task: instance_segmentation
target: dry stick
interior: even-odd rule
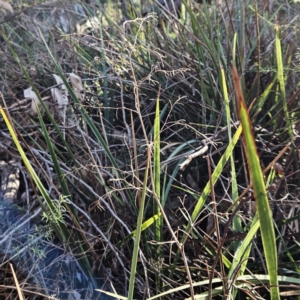
[[[251,197],[253,196],[249,196],[249,197],[242,199],[236,207],[230,216],[228,220],[225,224],[223,235],[223,237],[220,245],[218,246],[220,247],[219,250],[222,249],[223,246],[226,240],[229,229],[229,227],[231,223],[232,222],[234,217],[244,204],[245,203],[253,198]],[[226,294],[228,294],[228,293],[230,286],[228,286],[225,289]],[[238,274],[238,272],[236,272],[236,277]],[[230,281],[232,281],[231,285],[233,284],[233,280]],[[219,256],[219,253],[218,254]]]
[[[226,277],[221,253],[222,251],[222,246],[221,242],[219,225],[217,213],[217,208],[214,191],[214,187],[211,174],[211,168],[209,158],[209,156],[206,156],[207,160],[209,178],[211,190],[212,205],[214,220],[214,222],[217,234],[217,242],[219,247],[218,250],[218,254],[215,259],[213,265],[211,269],[211,272],[209,276],[208,298],[209,299],[213,298],[212,297],[212,281],[215,267],[216,267],[218,261],[219,259],[221,270],[222,276],[224,280],[222,280],[224,297],[225,295],[225,285],[224,281]],[[224,242],[224,237],[223,239],[223,244]]]
[[[34,295],[43,297],[43,299],[56,300],[61,300],[57,298],[56,299],[54,295],[50,296],[34,291],[27,289],[22,288],[22,290],[25,294],[26,293]],[[15,291],[16,287],[14,286],[0,285],[0,288],[7,289],[14,289]]]
[[[156,200],[162,214],[167,226],[181,253],[181,254],[184,264],[189,282],[190,286],[191,297],[192,299],[193,300],[195,299],[194,296],[193,284],[189,268],[187,261],[187,259],[184,252],[184,243],[180,243],[180,242],[177,237],[170,224],[162,206],[160,202],[155,193],[153,193],[155,200]],[[152,181],[154,180],[152,179],[151,179]]]
[[[136,111],[140,120],[140,122],[143,132],[145,140],[147,145],[149,145],[149,141],[148,140],[146,130],[143,121],[143,119],[140,108],[139,93],[139,87],[135,74],[133,67],[132,60],[132,54],[134,50],[136,42],[137,42],[137,33],[136,35],[134,45],[132,45],[132,49],[129,54],[130,69],[132,73],[134,90]],[[141,21],[140,26],[138,32],[142,29],[143,22],[148,21],[146,20],[152,16],[149,16],[143,19],[136,18],[138,19],[133,20],[134,23],[135,22]],[[132,22],[133,21],[125,21],[123,25],[124,29],[127,22],[131,23]],[[136,163],[136,169],[138,169],[138,165]],[[140,196],[139,192],[138,194],[138,198]],[[137,163],[137,159],[135,162]],[[136,154],[135,157],[137,158]],[[127,133],[130,134],[130,132]],[[138,177],[137,180],[139,179]]]
[[[6,23],[11,20],[15,18],[19,15],[26,12],[31,9],[41,4],[35,4],[22,10],[8,17],[2,21],[1,20],[0,25]],[[42,3],[41,5],[43,5]]]
[[[40,212],[41,211],[41,207],[37,209],[37,210],[33,215],[29,217],[23,222],[16,227],[14,227],[14,229],[9,232],[10,229],[7,230],[4,234],[0,235],[0,239],[2,237],[5,237],[1,240],[0,241],[0,245],[2,244],[12,235],[19,229],[22,227],[32,219],[36,217]]]
[[[97,166],[97,163],[94,157],[91,149],[86,138],[86,135],[82,134],[82,139],[83,137],[86,147],[86,148],[89,153],[89,157],[91,157],[92,161],[94,164],[94,166]],[[84,214],[91,223],[99,233],[99,230],[102,237],[104,236],[105,237],[104,239],[106,242],[109,241],[102,231],[97,229],[99,228],[93,222],[91,218],[89,218],[88,213],[87,215],[84,211]],[[98,174],[100,179],[104,182],[104,180],[99,168],[96,168]],[[85,234],[83,234],[83,238],[84,238],[87,245],[90,245],[87,238]],[[125,266],[121,264],[123,266],[124,274],[124,275],[126,279],[126,275]],[[101,163],[101,161],[99,158],[97,153],[95,154],[99,160],[99,163]],[[113,246],[109,244],[109,246],[113,251]],[[121,261],[118,256],[116,257]],[[122,194],[121,190],[120,193],[121,194]],[[76,207],[75,204],[74,206]],[[83,132],[82,130],[81,132]]]
[[[43,238],[44,237],[40,236],[38,237],[33,240],[28,244],[26,246],[22,247],[22,249],[16,253],[16,254],[11,257],[10,257],[5,261],[0,264],[3,265],[11,261],[13,261],[13,259],[24,252],[37,242]]]
[[[99,195],[95,192],[91,186],[90,186],[80,178],[79,178],[72,173],[70,169],[66,166],[60,168],[65,172],[70,176],[72,177],[86,187],[96,198],[101,200],[101,202],[105,204],[106,207],[111,213],[114,218],[121,223],[121,224],[126,230],[130,235],[131,233],[131,232],[124,222],[116,215],[109,205],[104,199],[104,198]],[[33,149],[33,150],[39,157],[50,165],[53,166],[53,163],[45,158],[41,156],[37,150]]]
[[[182,154],[177,155],[171,158],[172,159],[167,159],[161,162],[161,164],[165,164],[169,162],[170,163],[180,159],[183,157],[186,157],[186,161],[183,162],[180,166],[180,167],[184,168],[193,159],[203,154],[207,151],[207,145],[213,143],[220,135],[226,131],[227,131],[227,126],[221,128],[218,132],[213,135],[214,136],[209,138],[205,137],[201,142],[202,145],[192,150],[190,150]],[[128,137],[122,133],[117,131],[113,131],[115,132],[109,136],[122,140],[129,141]],[[135,139],[136,143],[137,146],[144,145],[146,144],[145,140],[139,139]],[[166,145],[163,149],[171,148],[171,150],[175,150],[173,148],[174,144],[175,146],[181,143],[174,143],[167,146]],[[236,128],[240,123],[239,121],[238,121],[234,123],[230,126]],[[140,171],[146,169],[141,167],[145,164],[145,162],[141,164],[139,169]],[[133,133],[132,138],[134,138],[134,134]],[[219,148],[220,151],[223,148]]]
[[[142,196],[142,192],[140,188],[139,173],[139,168],[137,156],[137,145],[135,135],[134,122],[133,118],[132,111],[130,111],[131,120],[132,134],[132,139],[133,155],[135,171],[135,184],[137,188],[137,196],[138,208],[139,210],[141,206]]]
[[[19,284],[18,280],[14,271],[13,265],[11,263],[9,264],[12,272],[13,276],[16,286],[16,287],[18,294],[20,300],[24,300],[24,298],[21,290]]]
[[[132,144],[131,135],[132,133],[130,129],[128,123],[127,125],[125,110],[124,98],[123,91],[123,83],[121,79],[120,80],[120,92],[121,106],[123,121],[126,128],[129,141],[129,145],[131,148]]]
[[[264,169],[263,174],[265,175],[269,169],[275,165],[275,164],[285,152],[289,147],[290,147],[291,143],[290,141],[279,153],[271,163]],[[247,194],[252,187],[252,184],[250,184],[244,191],[232,204],[227,210],[226,213],[227,213],[232,210],[232,209],[236,204],[238,202]]]
[[[132,73],[134,90],[136,111],[139,117],[141,126],[142,128],[146,143],[149,144],[145,127],[143,121],[143,119],[140,108],[139,93],[139,87],[135,74],[134,67],[133,69],[132,56],[134,49],[135,51],[135,46],[137,42],[138,36],[138,32],[142,31],[142,26],[144,22],[153,17],[154,16],[149,15],[145,18],[141,19],[142,18],[137,18],[134,20],[124,22],[123,27],[124,28],[127,23],[131,23],[135,22],[138,23],[140,22],[139,28],[135,37],[134,44],[130,45],[132,50],[129,53],[129,62],[131,73]],[[125,33],[125,28],[124,31]]]
[[[60,194],[56,187],[55,186],[49,178],[48,175],[37,159],[33,153],[35,149],[31,149],[24,139],[23,137],[15,127],[13,123],[9,113],[7,109],[6,113],[11,125],[13,128],[16,134],[17,137],[18,135],[23,142],[26,148],[32,156],[36,162],[39,166],[41,171],[43,172],[44,176],[48,179],[48,183],[52,185],[58,195]],[[82,230],[80,224],[78,223],[76,218],[73,213],[69,208],[70,207],[66,206],[67,211],[68,211],[70,216],[77,227],[78,228]],[[30,177],[31,184],[37,197],[38,197],[38,194],[35,186],[32,181],[32,178]],[[5,105],[5,107],[7,107],[4,99],[2,93],[0,93],[1,96]]]
[[[208,151],[208,147],[205,141],[203,141],[203,145],[204,145],[201,149],[187,156],[186,160],[183,163],[179,164],[180,168],[180,170],[183,170],[185,167],[187,165],[195,158],[202,155],[206,152]]]
[[[51,182],[49,178],[48,177],[47,173],[46,173],[41,165],[34,155],[32,150],[26,142],[22,135],[20,133],[16,128],[14,125],[14,122],[13,122],[8,109],[7,106],[7,105],[2,93],[0,91],[0,95],[4,104],[5,108],[5,112],[8,119],[15,133],[15,135],[19,137],[19,141],[20,139],[23,143],[22,147],[25,147],[32,156],[38,165],[40,169],[48,180],[48,182]],[[34,191],[36,196],[38,195],[37,190],[35,186],[31,177],[30,175],[30,179],[31,185]],[[59,193],[55,186],[53,185],[54,188],[57,193],[58,195]],[[21,141],[20,144],[22,144]]]
[[[133,80],[134,91],[136,112],[138,115],[143,132],[146,144],[149,144],[145,127],[143,121],[143,119],[140,108],[139,95],[139,86],[136,78],[135,73],[132,62],[132,54],[134,50],[136,42],[137,42],[137,35],[136,35],[134,43],[134,45],[132,45],[132,49],[129,54],[130,69],[132,74]],[[125,123],[127,126],[128,137],[130,144],[134,143],[134,155],[135,163],[136,177],[136,181],[137,183],[139,179],[139,168],[137,160],[136,143],[136,141],[134,133],[134,126],[133,122],[132,113],[131,114],[132,132],[132,136],[133,140],[131,142],[130,135],[130,131],[128,127],[127,123]],[[123,27],[125,33],[125,25],[128,23],[141,21],[140,28],[139,26],[139,31],[141,30],[143,22],[147,20],[147,18],[143,19],[137,19],[132,21],[128,21],[124,22]],[[140,209],[141,199],[141,193],[139,190],[140,184],[138,183],[137,188],[138,186],[138,191],[137,195],[138,199],[138,205]],[[122,104],[122,110],[124,106],[122,102]],[[152,16],[148,16],[149,19]]]
[[[252,197],[253,196],[248,197],[244,199],[243,198],[248,192],[252,187],[252,185],[249,185],[247,188],[241,195],[231,206],[227,211],[226,213],[228,213],[237,202],[240,201],[238,205],[232,213],[225,225],[224,232],[224,234],[222,246],[223,248],[223,245],[227,236],[227,234],[229,230],[229,226],[233,219],[233,218],[241,207],[242,207],[245,202],[249,201]],[[266,173],[271,167],[275,165],[275,164],[284,153],[289,147],[291,143],[288,143],[280,152],[271,163],[267,166],[263,172],[263,174],[267,174]]]
[[[227,212],[231,210],[234,205],[238,202],[240,202],[239,203],[232,213],[225,225],[224,232],[221,242],[220,242],[216,258],[212,267],[212,271],[215,267],[217,262],[217,257],[221,256],[221,251],[225,242],[229,230],[229,226],[233,219],[233,218],[239,210],[244,204],[244,203],[248,201],[253,197],[251,196],[244,199],[243,198],[248,192],[252,187],[250,184],[247,188],[240,196],[230,207],[227,211]],[[276,157],[267,167],[263,172],[264,175],[274,164],[275,164],[288,148],[291,144],[289,142],[280,152]],[[211,299],[211,293],[212,283],[211,285],[212,280],[213,272],[211,272],[209,287],[209,299]],[[212,193],[213,195],[213,190],[211,187]],[[222,262],[221,265],[222,267]]]
[[[162,206],[159,200],[157,195],[156,195],[155,191],[152,191],[154,197],[160,209],[161,214],[162,214],[166,224],[174,240],[178,247],[182,257],[186,271],[190,286],[191,299],[194,300],[194,294],[193,283],[190,272],[188,264],[187,259],[184,252],[184,243],[180,243],[180,242],[177,237],[171,226]],[[150,177],[152,186],[154,186],[153,178],[152,174]],[[151,172],[151,167],[150,170]]]
[[[120,264],[123,268],[124,272],[127,270],[128,273],[130,271],[125,268],[125,267],[124,263],[122,261],[118,252],[116,252],[114,247],[103,232],[99,229],[97,225],[94,223],[86,212],[76,205],[70,200],[67,201],[67,202],[72,205],[79,211],[89,220],[91,224],[101,236],[105,242],[106,242],[109,247],[115,254]],[[126,272],[125,274],[126,277]]]
[[[143,264],[144,272],[145,279],[144,279],[146,282],[146,286],[145,290],[146,288],[148,298],[152,297],[151,296],[150,293],[150,289],[148,275],[148,270],[146,264],[145,264],[147,261],[144,255],[141,250],[140,248],[139,251],[140,259],[142,266]]]
[[[124,228],[127,232],[129,234],[131,234],[131,232],[125,223],[117,216],[113,210],[109,205],[101,196],[96,193],[95,192],[92,187],[91,187],[83,181],[71,173],[68,174],[79,181],[96,197],[101,200],[101,204],[102,202],[106,208],[112,215]],[[70,204],[72,205],[79,210],[89,219],[88,215],[73,203],[70,200]],[[119,256],[120,256],[116,249],[112,247],[111,249],[115,254],[118,259],[120,259]],[[97,228],[95,229],[99,232],[100,229],[94,223],[90,223]],[[125,270],[124,268],[124,273],[125,271],[129,272],[126,268]],[[107,241],[106,237],[105,238]]]

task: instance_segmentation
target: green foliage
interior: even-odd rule
[[[271,295],[271,299],[280,299],[279,292],[277,274],[278,276],[278,267],[276,245],[275,235],[273,225],[272,214],[268,200],[263,174],[261,169],[260,162],[255,143],[255,139],[251,128],[251,124],[240,85],[238,74],[235,66],[233,64],[233,77],[236,93],[239,109],[239,117],[241,121],[245,146],[245,150],[247,159],[250,176],[253,187],[256,202],[256,206],[259,219],[263,245],[269,274],[270,275]]]
[[[297,187],[300,183],[298,170],[299,90],[297,83],[299,25],[296,20],[298,4],[273,3],[272,8],[253,0],[215,2],[175,1],[177,10],[166,9],[161,1],[98,1],[89,4],[81,3],[84,13],[76,28],[63,35],[62,29],[50,31],[43,28],[26,30],[13,19],[1,24],[5,58],[2,72],[4,96],[1,111],[7,127],[0,128],[11,135],[33,181],[31,188],[37,192],[36,205],[42,207],[44,219],[54,228],[53,234],[74,255],[95,289],[107,290],[97,278],[111,270],[112,276],[108,278],[120,299],[160,298],[167,299],[210,299],[218,296],[235,299],[266,298],[279,299],[286,291],[284,284],[299,284],[298,274],[299,246],[294,236],[294,228],[298,228],[298,218],[291,205],[297,200]],[[15,107],[10,91],[20,100],[29,85],[36,94],[38,107],[36,115],[29,105]],[[68,102],[60,112],[48,88],[63,88],[68,95]],[[79,85],[72,85],[69,73],[76,73]],[[54,87],[52,74],[59,76],[63,82]],[[237,66],[238,80],[232,78],[232,63]],[[19,67],[9,67],[7,62],[17,63]],[[22,79],[15,85],[16,74]],[[39,256],[40,247],[32,249]]]
[[[63,203],[67,203],[66,202],[61,195],[62,198],[58,200],[58,199],[51,200],[54,206],[54,213],[50,213],[49,211],[44,211],[43,214],[43,220],[44,220],[50,224],[54,224],[59,225],[59,223],[63,222],[64,218],[64,215],[66,215],[66,209]]]

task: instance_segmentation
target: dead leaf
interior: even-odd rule
[[[73,73],[69,73],[69,78],[73,89],[76,96],[81,102],[84,101],[84,96],[83,92],[84,90],[81,77]]]
[[[13,14],[13,9],[11,5],[7,2],[3,0],[0,0],[0,8],[4,8],[4,10],[8,10],[9,12]]]
[[[52,74],[55,79],[57,84],[60,85],[60,89],[66,91],[67,91],[67,89],[61,77],[55,74]]]
[[[64,92],[57,88],[52,88],[51,90],[52,96],[54,101],[57,101],[59,109],[60,108],[61,108],[67,105],[68,105],[68,98],[66,94]]]
[[[283,175],[284,174],[284,170],[281,164],[277,163],[275,163],[273,167],[274,169],[279,175]]]
[[[64,106],[68,105],[68,93],[67,89],[60,76],[56,75],[57,74],[52,74],[54,77],[56,81],[59,86],[59,88],[52,88],[51,91],[54,101],[57,101],[59,109],[60,108],[62,108]]]
[[[40,102],[35,92],[33,90],[32,92],[32,87],[30,87],[24,90],[23,91],[24,98],[30,99],[32,100],[31,107],[32,112],[36,114],[37,112],[37,106],[40,106]]]

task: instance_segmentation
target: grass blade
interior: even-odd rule
[[[138,216],[136,232],[136,236],[134,244],[134,251],[133,249],[131,268],[129,284],[128,299],[129,300],[133,299],[134,286],[135,280],[135,276],[137,265],[138,255],[139,245],[141,237],[143,219],[145,202],[147,185],[148,176],[148,172],[151,158],[150,150],[148,147],[148,155],[147,164],[144,176],[144,181],[142,195],[141,200],[141,204]]]
[[[157,202],[161,202],[160,172],[161,174],[160,163],[160,110],[159,105],[160,101],[159,96],[160,92],[159,90],[158,95],[156,102],[156,111],[154,123],[154,137],[153,141],[154,145],[153,168],[153,172],[154,194],[154,198],[153,209],[154,207],[153,215],[156,215],[160,213],[160,209]],[[161,215],[154,224],[154,232],[155,240],[159,242],[163,241],[162,240],[163,222],[163,218]],[[156,279],[157,289],[161,290],[160,289],[161,285],[160,276],[156,275]],[[161,245],[156,250],[156,259],[159,259],[161,256]]]
[[[246,155],[248,163],[248,167],[253,187],[260,224],[263,245],[266,262],[270,278],[270,286],[271,300],[280,299],[277,274],[278,270],[276,243],[272,217],[263,176],[252,130],[250,120],[242,92],[236,67],[233,64],[233,78],[239,110],[239,116],[242,124]]]
[[[156,199],[154,202],[154,215],[159,214],[160,209],[156,201],[160,201],[160,146],[160,122],[159,95],[156,102],[156,112],[154,124],[154,155],[153,170],[154,188]],[[156,241],[161,241],[162,223],[162,217],[161,217],[156,220],[155,225],[155,237]]]

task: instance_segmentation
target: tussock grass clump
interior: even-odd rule
[[[9,211],[8,207],[17,207],[26,224],[6,221],[0,229],[12,238],[17,231],[38,237],[39,242],[32,247],[29,241],[22,241],[27,248],[48,251],[58,248],[55,259],[64,276],[59,278],[62,285],[49,284],[46,278],[50,269],[46,258],[44,272],[29,272],[27,265],[18,278],[22,293],[30,298],[35,293],[63,298],[67,293],[85,299],[129,298],[202,299],[223,297],[260,299],[286,297],[295,297],[300,281],[298,274],[298,202],[299,168],[298,105],[299,39],[298,4],[246,1],[202,2],[183,0],[164,5],[163,1],[104,1],[91,1],[63,4],[39,4],[27,9],[16,5],[13,17],[7,14],[1,23],[1,92],[1,113],[5,122],[1,125],[1,174],[7,174],[8,181],[1,175],[2,211]],[[18,267],[29,252],[7,244],[7,239],[0,242],[5,248],[2,267],[10,258]],[[1,286],[3,293],[12,293],[14,281],[4,282]],[[14,181],[13,195],[8,183]],[[31,232],[34,224],[37,232]]]

